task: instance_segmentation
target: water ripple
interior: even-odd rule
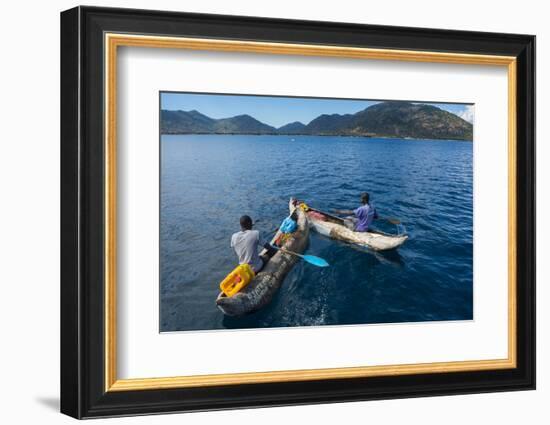
[[[164,136],[162,144],[161,203],[161,285],[161,330],[186,330],[271,327],[472,319],[472,278],[472,182],[472,143],[440,141],[413,141],[331,137],[243,136]],[[322,270],[300,263],[292,270],[271,304],[261,311],[242,318],[224,317],[214,304],[219,282],[235,266],[236,258],[229,245],[230,234],[238,230],[238,218],[244,213],[261,220],[256,227],[266,236],[286,216],[288,198],[295,195],[324,210],[357,207],[359,192],[368,191],[381,216],[399,218],[407,228],[410,238],[398,252],[374,253],[312,234],[308,252],[326,259],[332,266]],[[395,226],[381,220],[375,223],[382,230],[395,232]]]

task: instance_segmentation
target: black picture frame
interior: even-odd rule
[[[123,9],[77,7],[61,13],[61,413],[80,418],[305,404],[534,389],[535,385],[535,36],[527,35],[474,32],[229,16]],[[104,295],[104,145],[104,32],[111,32],[311,44],[512,56],[517,59],[517,367],[512,369],[288,382],[132,391],[105,392]]]

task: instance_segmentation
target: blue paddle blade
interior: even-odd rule
[[[324,259],[311,255],[303,255],[302,257],[304,261],[305,261],[313,265],[320,267],[328,267],[329,265]]]

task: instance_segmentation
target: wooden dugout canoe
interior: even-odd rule
[[[232,297],[228,297],[221,291],[216,300],[217,307],[225,314],[229,316],[241,316],[258,310],[268,305],[282,284],[285,278],[299,259],[295,256],[281,251],[277,251],[264,267],[246,287]],[[305,212],[298,208],[297,211],[298,217],[297,224],[298,228],[289,238],[284,244],[282,248],[301,254],[307,247],[309,235],[309,225]],[[295,208],[292,198],[289,203],[289,208],[291,214]],[[272,243],[276,240],[280,233],[278,230],[271,242]]]
[[[393,235],[378,231],[358,232],[351,230],[344,225],[344,220],[322,211],[310,208],[307,214],[308,221],[311,228],[320,234],[330,238],[340,240],[345,242],[379,251],[389,250],[397,248],[403,244],[408,238],[407,234]]]

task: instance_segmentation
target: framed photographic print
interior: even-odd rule
[[[61,159],[62,165],[61,412],[79,418],[530,389],[535,388],[535,134],[535,36],[87,7],[78,7],[61,13]]]

